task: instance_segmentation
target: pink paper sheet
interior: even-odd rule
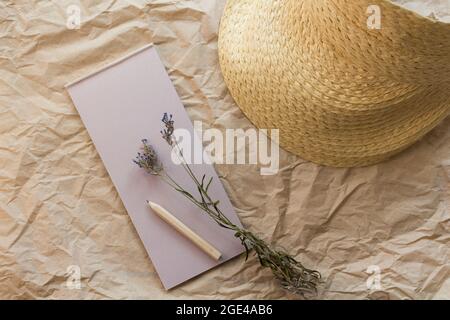
[[[222,228],[195,206],[158,178],[147,174],[136,166],[132,161],[141,146],[141,139],[147,138],[154,147],[167,171],[176,181],[192,193],[197,194],[193,183],[182,167],[173,163],[170,156],[170,148],[161,137],[160,131],[163,127],[161,119],[164,112],[172,114],[175,120],[175,126],[193,132],[193,127],[157,53],[153,46],[148,46],[128,57],[90,76],[68,86],[68,90],[94,143],[147,250],[165,288],[169,289],[210,269],[241,253],[244,248],[230,231]],[[223,253],[221,260],[216,262],[153,213],[146,204],[147,199],[162,205],[192,229]],[[221,208],[235,224],[240,223],[214,169],[211,165],[194,165],[194,170],[200,178],[203,174],[214,179],[210,191],[214,199],[219,200]]]

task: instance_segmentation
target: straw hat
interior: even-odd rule
[[[289,151],[311,161],[325,165],[341,167],[363,166],[379,162],[406,148],[432,129],[450,113],[450,25],[425,18],[385,0],[228,0],[221,22],[219,36],[219,58],[225,81],[236,102],[249,119],[259,128],[278,128],[280,132],[280,145]],[[381,29],[371,29],[367,27],[369,5],[378,5],[381,10]]]

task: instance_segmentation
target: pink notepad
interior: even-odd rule
[[[169,289],[222,263],[243,252],[243,247],[230,231],[222,228],[186,199],[157,178],[149,175],[135,165],[132,160],[141,147],[141,139],[147,138],[155,149],[170,175],[193,194],[197,194],[192,182],[182,168],[171,161],[170,148],[161,137],[160,132],[164,127],[161,121],[164,111],[173,115],[176,128],[183,128],[193,132],[193,126],[178,96],[154,47],[150,45],[96,73],[67,86],[70,95],[102,159],[165,288]],[[215,261],[159,218],[146,204],[146,200],[150,200],[163,206],[188,226],[223,253],[220,262]],[[241,225],[238,218],[212,165],[193,165],[194,170],[200,178],[203,174],[214,178],[210,190],[213,199],[219,200],[222,211],[235,223]]]

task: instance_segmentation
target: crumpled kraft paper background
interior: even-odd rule
[[[228,93],[222,78],[217,57],[217,31],[225,1],[195,0],[39,1],[8,0],[0,2],[0,299],[33,298],[202,299],[219,298],[297,298],[280,289],[269,271],[260,267],[255,256],[246,262],[240,257],[171,291],[164,290],[109,177],[64,87],[68,82],[87,74],[151,42],[155,45],[192,120],[202,120],[207,126],[221,129],[251,127]],[[417,299],[450,298],[450,129],[448,117],[441,125],[414,146],[387,162],[366,168],[338,169],[320,167],[282,151],[280,172],[275,176],[261,176],[257,166],[216,165],[225,187],[244,225],[269,241],[287,249],[307,266],[321,271],[326,281],[318,298],[335,299]],[[73,30],[67,27],[68,7],[74,4],[81,8],[81,27]],[[80,270],[81,288],[71,281]],[[379,274],[380,288],[375,285]]]
[[[415,12],[420,15],[436,20],[447,23],[450,23],[450,0],[391,0],[392,2],[404,7]]]

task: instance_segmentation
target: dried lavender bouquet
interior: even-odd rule
[[[143,152],[138,152],[137,157],[132,161],[149,174],[157,176],[211,217],[219,225],[224,228],[235,231],[235,237],[239,238],[246,251],[246,260],[250,251],[254,250],[262,266],[270,268],[276,279],[278,279],[284,288],[293,293],[298,294],[304,297],[317,294],[317,287],[321,280],[321,276],[318,271],[307,269],[292,256],[281,250],[273,249],[263,240],[251,232],[234,224],[224,215],[219,206],[219,201],[212,200],[207,190],[212,182],[212,177],[208,179],[204,174],[200,180],[194,173],[184,157],[182,151],[177,142],[174,136],[174,121],[171,114],[169,117],[165,112],[162,121],[166,127],[161,131],[162,137],[172,149],[179,158],[181,164],[196,186],[199,194],[193,195],[180,185],[166,172],[155,151],[146,139],[142,140],[143,146]]]

